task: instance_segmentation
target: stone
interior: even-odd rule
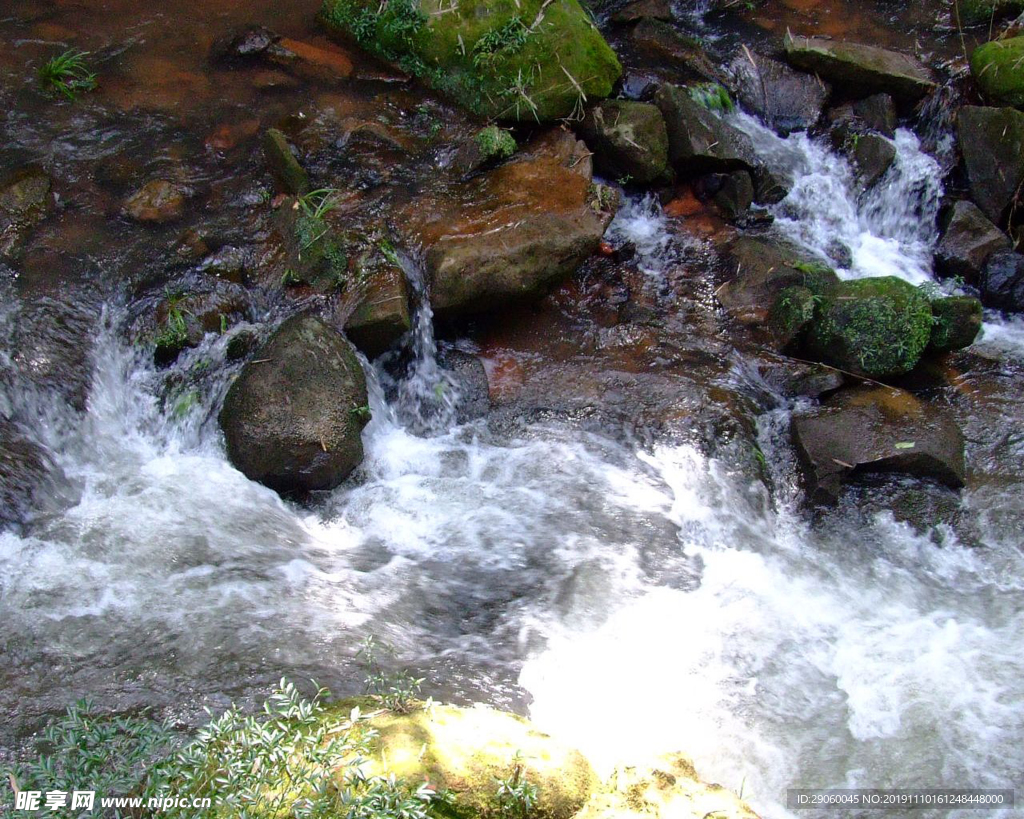
[[[669,178],[668,138],[665,121],[658,108],[650,104],[625,100],[606,100],[590,108],[579,127],[580,134],[594,152],[596,169],[607,178],[618,179],[628,177],[632,183],[645,186]]]
[[[792,421],[793,439],[807,479],[809,498],[816,503],[831,503],[838,499],[843,484],[863,473],[896,473],[935,480],[953,488],[963,487],[965,478],[964,439],[959,427],[940,407],[922,402],[907,392],[893,388],[862,386],[838,392],[809,414],[795,416]]]
[[[1011,250],[1012,244],[1009,238],[993,224],[977,206],[965,199],[955,203],[949,216],[949,221],[935,250],[935,267],[940,276],[952,278],[959,277],[971,284],[977,283],[981,276],[985,263],[992,254],[998,251]]]
[[[965,106],[959,110],[957,118],[957,137],[966,168],[971,197],[987,217],[998,226],[1003,224],[1004,215],[1024,180],[1024,113],[1008,108]]]
[[[673,20],[672,8],[669,0],[634,0],[614,13],[610,18],[613,23],[625,25],[635,23],[641,20],[648,19],[669,22]]]
[[[864,97],[878,93],[888,93],[900,104],[914,104],[937,87],[931,71],[915,59],[902,53],[869,45],[830,40],[818,37],[795,36],[787,34],[784,44],[787,61],[795,67],[816,74],[847,96]]]
[[[680,33],[669,23],[650,18],[644,18],[637,23],[629,34],[633,49],[643,63],[659,69],[670,68],[672,78],[680,82],[703,81],[725,84],[726,78],[715,60],[710,57],[702,44],[696,39]]]
[[[263,26],[254,25],[214,42],[210,52],[210,58],[212,62],[226,64],[249,61],[263,57],[269,48],[275,44],[281,37]]]
[[[833,127],[842,126],[848,133],[859,133],[874,132],[893,140],[898,121],[895,103],[889,94],[879,93],[857,101],[844,103],[828,111],[828,119]]]
[[[550,121],[570,116],[583,100],[593,101],[609,96],[621,72],[621,64],[577,0],[523,0],[515,4],[499,4],[483,0],[463,0],[441,14],[418,0],[404,0],[382,5],[375,0],[324,0],[319,18],[330,34],[348,37],[377,56],[402,68],[474,113],[507,121]],[[403,27],[403,37],[386,36],[397,24]],[[375,24],[365,25],[367,12]]]
[[[456,408],[456,419],[458,423],[465,423],[486,416],[490,408],[489,385],[486,371],[481,359],[477,356],[455,348],[448,347],[441,350],[438,357],[438,364],[452,378],[458,397]]]
[[[758,164],[752,143],[746,135],[694,100],[687,88],[664,83],[655,94],[653,101],[663,115],[666,124],[669,146],[669,159],[680,171],[688,173],[729,172],[736,170],[754,171]]]
[[[928,349],[933,352],[944,353],[968,347],[974,342],[981,330],[983,317],[982,303],[978,299],[964,296],[952,296],[932,300],[932,309],[934,320]]]
[[[51,474],[56,468],[48,454],[43,448],[29,439],[17,425],[5,418],[0,417],[0,528],[19,527],[29,522],[46,491]]]
[[[348,79],[353,74],[354,66],[350,55],[333,44],[318,45],[287,38],[282,38],[265,53],[270,62],[288,69],[292,74],[305,79],[328,83],[337,82]]]
[[[355,308],[345,323],[345,333],[354,345],[371,359],[387,350],[412,327],[409,303],[409,290],[406,276],[401,267],[392,260],[371,252],[364,252],[356,262],[356,278],[363,283],[360,288],[361,296]]]
[[[763,120],[767,126],[784,136],[793,132],[812,129],[820,118],[830,92],[829,86],[817,77],[793,70],[781,62],[745,49],[733,59],[730,68],[736,97],[743,107]]]
[[[978,286],[983,303],[990,307],[1009,312],[1024,312],[1024,255],[1008,250],[994,252],[987,261],[978,282]]]
[[[187,189],[168,180],[159,179],[150,181],[126,200],[124,206],[125,213],[133,219],[144,224],[159,225],[175,221],[181,218],[184,212],[187,196]]]
[[[933,318],[929,300],[922,291],[902,279],[890,276],[867,278],[842,282],[819,298],[807,336],[806,347],[810,357],[852,373],[877,378],[889,378],[909,372],[917,363],[930,340]]]
[[[1024,48],[1024,35],[1006,39],[994,40],[978,47],[971,55],[970,64],[972,74],[984,97],[993,104],[1013,106],[1019,108],[1024,107]]]
[[[953,23],[968,26],[990,25],[994,21],[998,20],[1006,16],[1024,11],[1024,0],[958,0],[952,11]]]
[[[781,291],[775,301],[768,316],[767,325],[778,350],[784,350],[797,347],[801,336],[814,318],[815,306],[815,293],[805,286],[790,286]]]
[[[700,179],[696,187],[699,193],[712,201],[723,218],[732,221],[736,221],[746,214],[754,200],[755,190],[751,175],[746,171],[740,170],[725,174],[710,174]]]
[[[584,145],[571,137],[540,136],[511,161],[443,191],[432,192],[413,200],[403,212],[402,220],[411,244],[423,247],[434,315],[441,319],[508,306],[510,302],[539,295],[570,274],[596,250],[614,210],[616,198],[591,181],[586,163],[581,159],[587,152]]]
[[[42,169],[34,166],[28,166],[17,169],[0,180],[0,259],[14,256],[21,246],[28,231],[46,217],[52,208],[53,201],[51,180]]]
[[[896,158],[896,149],[894,144],[884,137],[874,134],[864,134],[853,137],[852,142],[849,146],[849,154],[858,184],[865,190],[874,186],[889,170]]]
[[[307,172],[301,165],[295,156],[287,139],[280,130],[272,128],[266,131],[263,140],[263,151],[268,166],[272,174],[284,192],[295,195],[306,194],[310,189],[310,184]]]
[[[229,388],[219,418],[231,463],[248,477],[283,493],[330,489],[338,485],[363,461],[361,430],[368,421],[366,380],[353,347],[342,334],[314,316],[300,314],[285,321],[252,357]]]

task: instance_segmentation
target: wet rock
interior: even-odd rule
[[[177,293],[165,296],[156,307],[151,322],[142,321],[136,325],[135,334],[137,339],[152,342],[155,346],[154,356],[157,363],[164,365],[173,362],[183,350],[198,346],[207,333],[224,332],[236,324],[252,318],[251,300],[245,288],[227,281],[216,281],[208,285],[197,287],[186,293]]]
[[[44,449],[30,440],[13,422],[0,417],[0,529],[23,525],[29,521],[40,500],[44,496],[51,481],[51,474],[56,468],[51,459]]]
[[[828,117],[833,127],[841,126],[849,133],[864,133],[873,131],[890,139],[894,138],[897,125],[897,113],[894,101],[890,95],[881,93],[853,102],[846,103],[830,110]]]
[[[280,130],[272,128],[266,131],[263,140],[263,151],[269,169],[283,191],[295,195],[304,194],[311,190],[308,175],[306,171],[297,160],[287,139]]]
[[[768,126],[783,136],[795,131],[811,129],[818,121],[830,92],[828,86],[817,77],[791,69],[782,62],[745,50],[733,60],[730,67],[736,95],[743,107],[760,117]]]
[[[843,374],[833,368],[814,363],[797,361],[788,358],[773,366],[761,369],[766,382],[773,386],[786,398],[818,398],[827,393],[836,391],[845,385],[847,380]]]
[[[767,323],[777,349],[782,350],[799,347],[799,343],[804,332],[814,318],[816,296],[812,290],[803,286],[789,286],[780,292],[769,313]]]
[[[614,198],[604,194],[605,188],[593,184],[578,163],[579,148],[569,153],[558,146],[565,140],[542,137],[541,146],[529,144],[515,160],[449,189],[414,200],[406,210],[403,221],[413,243],[423,246],[434,314],[444,318],[506,306],[510,301],[537,295],[575,270],[598,246],[614,208]]]
[[[96,314],[90,313],[87,306],[80,304],[69,304],[49,298],[42,298],[25,306],[17,320],[13,336],[11,364],[14,373],[40,391],[60,398],[77,411],[85,411],[91,381],[92,368],[90,358],[95,329]]]
[[[1018,108],[1024,107],[1024,36],[990,41],[977,48],[972,54],[970,60],[971,72],[984,97],[993,104],[1014,106]]]
[[[41,168],[29,166],[17,170],[0,179],[0,258],[14,256],[29,230],[45,218],[52,206],[51,180]]]
[[[472,137],[462,140],[457,146],[449,166],[457,177],[465,178],[474,174],[488,166],[511,157],[518,147],[514,138],[509,131],[492,125],[479,131]]]
[[[860,134],[851,136],[846,142],[847,154],[850,158],[858,184],[863,189],[870,189],[888,172],[896,157],[896,147],[891,141],[877,134]]]
[[[805,470],[809,497],[816,503],[832,503],[838,498],[843,484],[863,473],[897,473],[936,480],[956,489],[965,485],[964,438],[955,422],[940,408],[920,401],[909,393],[891,388],[857,387],[837,393],[812,413],[793,417],[792,432],[798,455]]]
[[[236,284],[245,284],[247,269],[246,254],[239,248],[231,246],[225,246],[205,257],[198,266],[199,271],[208,275]]]
[[[614,13],[610,18],[612,22],[619,24],[630,24],[646,19],[656,20],[670,23],[673,19],[671,4],[666,0],[635,0]]]
[[[711,59],[700,42],[677,31],[671,24],[654,19],[646,18],[636,24],[630,34],[630,40],[635,52],[642,62],[660,69],[671,68],[672,78],[681,81],[704,81],[724,84],[726,78],[715,61]]]
[[[177,220],[183,215],[187,197],[187,192],[185,188],[167,180],[152,180],[130,196],[124,203],[124,210],[127,215],[136,221],[148,224],[163,224]]]
[[[623,766],[616,769],[606,783],[600,787],[577,815],[576,819],[678,819],[710,819],[714,817],[728,817],[732,819],[759,819],[758,815],[740,798],[722,786],[708,783],[701,779],[691,761],[681,754],[666,754],[649,766]]]
[[[968,347],[973,343],[981,329],[983,317],[982,303],[978,299],[962,296],[938,298],[932,301],[933,325],[928,349],[939,354]]]
[[[1012,246],[1009,238],[992,223],[977,206],[962,199],[954,205],[947,225],[935,253],[935,266],[939,275],[946,277],[960,277],[970,283],[976,283],[980,278],[986,261],[993,253],[1003,250],[1010,250]]]
[[[978,282],[978,286],[982,300],[987,306],[1010,312],[1024,312],[1024,255],[1005,249],[992,254],[987,261]]]
[[[795,67],[816,74],[833,85],[846,96],[863,97],[878,93],[889,93],[898,103],[914,104],[936,87],[932,72],[915,59],[901,53],[868,45],[829,40],[822,38],[787,35],[784,46],[787,60]]]
[[[286,38],[282,38],[265,53],[270,62],[286,68],[292,73],[301,78],[321,82],[336,82],[350,78],[355,67],[348,53],[334,45],[318,45]]]
[[[933,319],[930,302],[921,290],[896,277],[876,277],[842,282],[819,298],[807,338],[806,349],[811,357],[847,371],[876,378],[894,377],[910,371],[918,362],[930,339]]]
[[[250,61],[261,58],[281,37],[263,26],[255,25],[216,41],[211,48],[210,59],[216,63],[227,64]]]
[[[736,221],[748,211],[753,201],[755,193],[754,185],[751,175],[746,171],[736,171],[726,174],[711,174],[701,178],[695,187],[697,194],[712,201],[724,219]]]
[[[230,338],[226,347],[226,355],[228,360],[233,361],[238,361],[247,358],[256,348],[259,343],[259,338],[256,332],[250,329],[244,328],[238,331]]]
[[[355,308],[345,323],[345,334],[369,358],[375,357],[388,349],[411,328],[408,282],[400,265],[378,253],[364,252],[356,262],[355,276],[361,282],[360,291],[361,295]]]
[[[579,127],[580,134],[594,152],[597,170],[607,178],[616,179],[627,177],[633,184],[647,185],[664,180],[669,176],[668,157],[668,138],[665,122],[658,108],[650,104],[625,100],[606,100],[590,108]]]
[[[972,199],[989,219],[997,225],[1001,225],[1005,213],[1024,180],[1024,113],[1008,108],[963,106],[957,115],[957,137],[965,165]]]
[[[361,432],[368,420],[365,408],[368,402],[365,378],[353,348],[343,335],[315,317],[300,314],[284,322],[246,365],[229,389],[218,419],[225,435],[229,460],[248,477],[284,493],[335,488],[363,459]]]
[[[458,394],[456,418],[458,423],[464,423],[486,416],[490,408],[489,387],[486,371],[479,357],[454,348],[446,348],[441,351],[438,360],[439,366],[447,372],[453,380]]]
[[[663,115],[667,128],[670,161],[681,171],[687,173],[730,172],[736,170],[753,171],[758,165],[752,143],[746,135],[694,100],[687,88],[664,83],[656,93],[653,100]]]
[[[324,0],[319,19],[330,33],[351,37],[376,56],[397,64],[463,106],[482,116],[510,121],[550,121],[570,116],[582,99],[597,100],[608,96],[621,73],[621,63],[576,0],[561,0],[556,4],[541,0],[522,0],[517,4],[500,5],[466,1],[453,6],[445,13],[402,18],[403,8],[400,4],[381,5],[375,0]],[[375,16],[377,24],[371,32],[362,24],[364,12]],[[394,29],[396,24],[405,26],[403,37],[379,36]],[[522,43],[516,48],[507,47],[513,41]]]
[[[959,0],[953,11],[953,23],[968,26],[990,25],[992,21],[998,20],[1006,16],[1024,11],[1024,0]]]

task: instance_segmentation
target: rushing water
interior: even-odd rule
[[[312,675],[345,691],[358,683],[354,649],[368,632],[388,639],[403,662],[430,672],[433,693],[526,708],[540,725],[585,749],[601,767],[663,751],[686,750],[703,774],[739,791],[768,817],[785,816],[786,787],[1024,787],[1024,631],[1021,482],[1009,479],[965,492],[963,504],[978,513],[981,548],[916,532],[886,512],[869,516],[846,506],[812,525],[804,513],[787,433],[791,406],[761,383],[774,408],[759,420],[759,440],[772,480],[774,504],[758,504],[742,477],[693,446],[663,442],[647,447],[558,423],[528,425],[525,433],[505,434],[481,420],[457,424],[458,389],[438,360],[431,317],[414,260],[405,260],[420,304],[405,354],[367,364],[373,419],[364,432],[366,461],[346,485],[300,508],[242,477],[225,459],[215,414],[232,368],[225,361],[226,337],[210,338],[175,365],[175,373],[196,375],[196,400],[167,399],[164,375],[118,339],[119,311],[111,306],[95,341],[89,408],[78,416],[16,385],[5,385],[4,408],[38,419],[32,433],[52,452],[64,477],[27,533],[0,533],[0,708],[17,718],[4,737],[89,692],[111,708],[150,704],[179,710],[258,690],[279,674]],[[802,134],[781,141],[750,120],[741,120],[761,151],[796,180],[792,195],[777,208],[777,229],[826,258],[835,256],[837,239],[851,254],[844,276],[894,274],[917,283],[928,280],[939,171],[908,130],[897,134],[897,165],[876,191],[858,196],[846,163]],[[634,241],[646,276],[662,277],[685,251],[653,199],[628,201],[609,237]],[[995,356],[1017,356],[1024,328],[993,315],[984,348]]]

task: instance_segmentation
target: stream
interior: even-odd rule
[[[227,462],[216,413],[235,367],[224,362],[229,337],[212,334],[173,364],[175,374],[218,363],[187,404],[166,401],[166,373],[121,332],[131,320],[124,288],[104,288],[90,272],[77,292],[92,314],[87,406],[83,414],[14,378],[0,381],[0,410],[38,419],[31,430],[64,474],[28,530],[0,532],[0,745],[9,756],[46,719],[82,695],[113,711],[150,707],[190,724],[232,699],[254,702],[281,676],[327,684],[337,695],[359,692],[362,674],[355,651],[368,634],[394,647],[393,663],[427,678],[424,693],[455,702],[483,701],[528,715],[544,730],[583,749],[600,769],[665,751],[686,750],[702,776],[739,792],[765,817],[816,816],[785,809],[787,787],[1024,788],[1024,479],[1019,390],[1024,381],[1024,323],[990,313],[975,351],[990,369],[968,374],[962,391],[982,395],[965,425],[969,464],[978,463],[960,502],[975,522],[978,542],[967,544],[954,531],[919,532],[883,508],[872,513],[845,502],[819,518],[806,514],[788,423],[800,406],[759,375],[758,361],[737,351],[727,364],[731,381],[761,407],[755,430],[772,491],[751,484],[732,462],[686,440],[567,420],[556,413],[511,425],[460,419],[460,393],[439,352],[458,348],[479,354],[493,370],[502,360],[472,338],[437,340],[416,257],[402,257],[419,297],[402,368],[391,354],[366,362],[373,419],[363,432],[366,460],[345,484],[300,506],[247,479]],[[887,179],[866,197],[856,195],[847,162],[802,133],[781,139],[745,113],[734,115],[763,158],[797,183],[774,211],[776,229],[826,260],[837,236],[851,253],[841,276],[898,275],[917,285],[929,281],[942,173],[909,129],[897,132],[897,160]],[[607,234],[613,243],[634,242],[646,286],[657,293],[705,244],[678,231],[653,199],[631,194]],[[59,263],[106,272],[145,264],[152,247],[108,235]],[[3,281],[0,356],[9,367],[21,299],[59,297],[52,281],[31,272],[20,281]],[[145,135],[182,127],[167,110],[148,114]],[[238,172],[211,162],[193,183],[213,185]],[[44,142],[38,125],[11,117],[30,145]],[[273,325],[281,305],[264,305],[259,322]],[[920,816],[975,815],[967,811],[920,811]],[[77,149],[54,143],[61,162]],[[97,215],[84,207],[86,229]]]

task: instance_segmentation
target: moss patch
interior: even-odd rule
[[[972,74],[983,93],[991,101],[1020,108],[1024,107],[1024,36],[994,41],[982,45],[973,52],[970,62]]]
[[[961,296],[936,299],[931,303],[934,321],[931,333],[929,349],[935,352],[942,353],[965,348],[972,344],[980,331],[983,317],[983,310],[981,302],[975,298]]]
[[[517,146],[515,139],[509,131],[495,126],[489,126],[476,133],[475,140],[486,160],[499,160],[506,159],[516,152]]]
[[[529,120],[543,121],[566,117],[581,109],[583,100],[608,96],[622,69],[616,56],[576,0],[462,0],[457,5],[437,0],[388,0],[383,5],[374,0],[325,0],[319,17],[328,30],[352,38],[369,51],[398,66],[478,114],[510,121]]]

